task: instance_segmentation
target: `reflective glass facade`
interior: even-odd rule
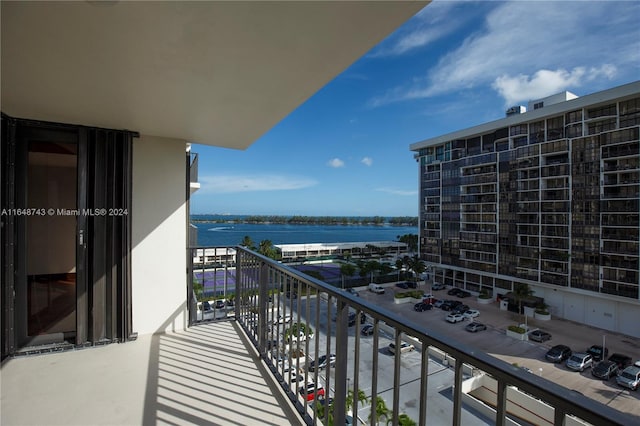
[[[592,95],[552,105],[452,134],[450,140],[443,136],[412,145],[420,164],[420,233],[421,257],[434,268],[436,281],[476,291],[487,289],[495,294],[508,292],[517,281],[548,288],[575,289],[639,300],[640,266],[640,94],[635,85],[633,92],[612,98]]]

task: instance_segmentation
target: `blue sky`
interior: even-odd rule
[[[244,151],[194,145],[193,150],[199,153],[200,190],[192,196],[192,213],[282,215],[418,216],[418,167],[408,146],[412,143],[503,117],[507,107],[568,90],[580,96],[613,87],[640,79],[640,2],[581,1],[575,2],[473,2],[435,1],[425,8]]]

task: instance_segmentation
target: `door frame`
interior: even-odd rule
[[[139,136],[136,132],[106,129],[14,118],[2,113],[2,141],[0,163],[0,174],[2,178],[1,209],[14,209],[26,207],[27,186],[28,144],[29,137],[61,139],[77,143],[77,208],[78,212],[76,228],[76,328],[72,346],[83,346],[136,339],[132,329],[131,250],[132,160],[132,139]],[[27,338],[27,326],[25,308],[25,298],[21,291],[26,292],[26,221],[24,217],[3,215],[1,243],[2,305],[2,359],[17,352],[26,344],[62,343],[60,336],[41,337],[30,343]],[[93,215],[97,208],[107,212],[113,210],[130,212],[125,216]]]

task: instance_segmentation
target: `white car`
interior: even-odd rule
[[[480,313],[478,310],[471,309],[464,312],[463,315],[465,318],[470,319],[478,317]]]
[[[446,321],[451,323],[455,323],[464,321],[465,317],[461,314],[457,314],[451,313],[446,316]]]
[[[402,341],[400,349],[400,353],[410,352],[414,350],[415,350],[415,346]],[[396,353],[396,348],[395,343],[390,343],[388,346],[389,353],[390,352],[394,354]]]

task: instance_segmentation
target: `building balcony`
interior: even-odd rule
[[[97,424],[122,425],[179,424],[253,424],[286,425],[303,424],[300,418],[242,330],[238,321],[225,320],[213,323],[197,325],[183,332],[141,336],[136,341],[123,344],[113,344],[88,349],[13,358],[5,361],[2,367],[2,398],[1,423],[5,425],[54,424],[77,425]]]
[[[218,258],[214,264],[197,266],[187,282],[190,325],[185,331],[140,336],[136,341],[44,355],[9,358],[3,365],[2,424],[283,424],[325,424],[322,419],[329,415],[337,425],[352,417],[354,424],[400,423],[406,416],[419,424],[578,424],[576,418],[592,424],[633,424],[632,417],[457,341],[444,334],[383,309],[373,303],[238,246],[235,259]],[[332,402],[325,412],[315,409],[314,398],[301,392],[304,383],[315,383]],[[405,342],[415,350],[409,363],[407,355],[389,353],[388,342],[400,349]],[[319,365],[322,354],[335,354],[335,362]],[[191,259],[197,258],[197,251],[207,252],[200,247],[189,254]],[[219,300],[206,309],[207,298]],[[186,325],[174,323],[175,330]]]

